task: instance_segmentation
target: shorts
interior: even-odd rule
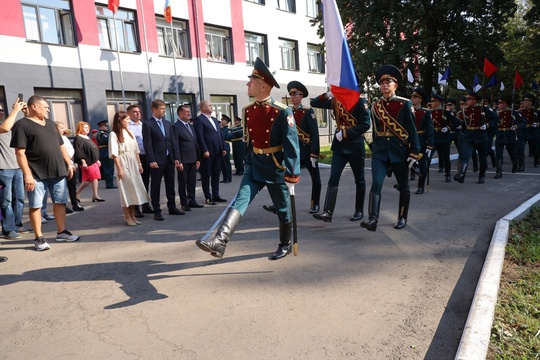
[[[38,208],[42,208],[44,198],[47,190],[50,192],[53,203],[62,204],[67,204],[67,183],[65,177],[57,177],[59,178],[42,179],[35,179],[36,183],[33,191],[27,191],[29,206],[29,208],[35,209]]]

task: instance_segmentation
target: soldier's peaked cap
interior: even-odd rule
[[[378,69],[377,69],[375,73],[377,84],[378,82],[379,85],[382,80],[390,79],[394,81],[399,85],[403,84],[402,83],[402,75],[398,68],[392,65],[387,64],[382,66]]]
[[[469,91],[468,91],[467,95],[471,97],[473,97],[478,101],[480,101],[482,99],[481,95],[477,93],[472,90],[471,90]]]
[[[98,122],[97,123],[98,126],[104,125],[108,125],[109,121],[106,119],[104,120],[102,120]]]
[[[268,68],[264,63],[259,57],[257,57],[252,74],[247,77],[253,78],[257,78],[262,80],[269,85],[277,88],[281,88],[277,82],[271,73]]]
[[[418,87],[414,89],[413,94],[419,96],[424,100],[427,98],[427,94],[426,93],[421,87]]]
[[[287,88],[289,94],[293,92],[297,92],[301,93],[303,97],[307,97],[309,94],[307,89],[301,82],[297,81],[292,81],[288,83]]]
[[[523,98],[523,100],[529,100],[534,104],[536,100],[535,96],[529,93],[526,93]]]
[[[443,96],[435,93],[432,93],[431,98],[436,100],[442,103],[444,100]],[[448,101],[447,102],[448,104]]]

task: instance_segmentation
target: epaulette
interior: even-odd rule
[[[285,108],[289,107],[284,104],[280,102],[276,101],[274,101],[273,104],[274,105],[279,108],[283,109],[287,109]]]

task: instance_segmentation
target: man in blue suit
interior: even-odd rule
[[[211,102],[207,100],[202,100],[199,105],[201,114],[194,120],[194,126],[197,136],[197,140],[203,155],[200,170],[203,191],[206,199],[206,203],[210,205],[216,205],[216,202],[226,202],[227,200],[221,198],[219,194],[219,180],[221,168],[221,157],[226,155],[225,146],[225,142],[218,122],[216,118],[212,117],[213,108]]]
[[[174,183],[175,167],[180,164],[177,158],[178,151],[176,139],[173,135],[173,129],[171,123],[165,120],[166,106],[164,101],[156,99],[151,102],[152,116],[144,123],[142,128],[144,148],[146,152],[146,158],[150,168],[151,184],[151,199],[154,212],[154,218],[158,221],[163,221],[164,219],[161,213],[160,202],[160,191],[162,177],[165,181],[165,185],[167,201],[167,205],[170,215],[184,215],[185,213],[176,208]]]

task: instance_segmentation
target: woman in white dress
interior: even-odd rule
[[[139,156],[139,149],[135,138],[132,132],[127,128],[130,121],[129,115],[123,111],[118,111],[114,117],[112,130],[109,137],[109,157],[112,158],[115,164],[121,203],[124,213],[124,218],[126,226],[134,226],[142,224],[135,217],[135,210],[136,206],[149,202],[150,198],[146,191],[140,173],[144,172]]]

